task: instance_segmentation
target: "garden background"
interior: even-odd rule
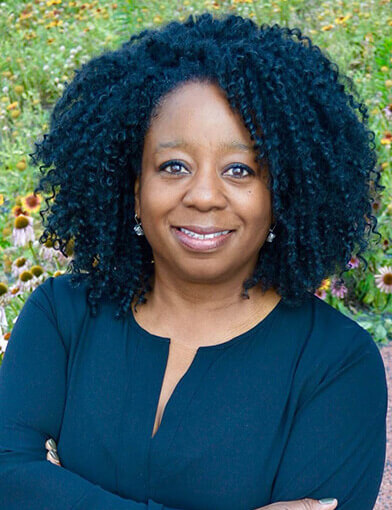
[[[68,259],[48,241],[43,245],[38,242],[43,229],[39,212],[45,203],[42,197],[33,193],[38,181],[39,170],[31,164],[29,154],[35,150],[33,141],[40,141],[48,129],[50,111],[61,95],[65,83],[73,79],[75,70],[92,57],[119,46],[133,33],[159,25],[173,19],[184,21],[189,15],[209,11],[214,14],[233,12],[253,19],[257,23],[278,23],[282,26],[297,27],[338,64],[339,70],[352,79],[356,89],[368,107],[369,127],[375,132],[378,157],[377,169],[381,172],[380,184],[386,187],[381,194],[374,194],[373,213],[377,219],[377,234],[370,233],[371,244],[364,255],[368,263],[366,271],[354,253],[350,263],[352,268],[343,275],[343,282],[333,275],[326,279],[316,293],[318,297],[356,321],[371,334],[380,349],[385,365],[389,392],[388,439],[392,428],[392,273],[392,39],[392,1],[386,0],[342,1],[284,0],[172,1],[93,1],[87,2],[58,0],[34,1],[9,0],[0,4],[0,208],[0,365],[14,324],[27,297],[46,278],[64,273],[72,255],[72,244],[68,245]],[[375,510],[392,509],[392,448],[388,443],[384,477]]]

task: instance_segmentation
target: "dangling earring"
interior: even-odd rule
[[[135,226],[134,224],[134,230],[138,236],[143,236],[144,234],[143,228],[142,227],[141,222],[138,221],[137,215],[136,212],[134,216],[136,224]]]
[[[272,242],[273,240],[276,236],[277,235],[273,233],[273,231],[275,228],[277,224],[276,223],[271,231],[271,229],[270,227],[269,233],[266,240],[268,242]]]
[[[138,236],[140,236],[144,235],[144,233],[143,229],[141,225],[141,222],[138,222],[138,219],[136,214],[136,212],[134,216],[136,224],[134,227],[134,230]],[[155,263],[154,259],[152,259],[151,262],[153,264]]]

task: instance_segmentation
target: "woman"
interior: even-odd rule
[[[49,278],[30,295],[14,326],[0,372],[0,492],[4,509],[119,509],[156,508],[229,509],[336,508],[336,504],[319,507],[318,498],[335,497],[343,510],[373,509],[382,477],[385,458],[387,390],[383,361],[371,336],[361,326],[313,295],[325,276],[346,269],[356,242],[362,251],[368,246],[364,234],[372,209],[368,191],[376,157],[366,124],[366,107],[345,91],[336,68],[299,30],[262,26],[234,14],[218,19],[206,13],[135,35],[117,51],[108,51],[81,67],[52,112],[50,132],[38,146],[35,161],[54,168],[41,178],[37,191],[52,191],[42,244],[50,237],[66,256],[67,243],[74,241],[73,273]],[[60,467],[46,461],[46,448],[56,448]]]

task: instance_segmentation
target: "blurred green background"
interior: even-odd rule
[[[282,26],[297,27],[338,64],[340,71],[352,78],[356,87],[369,109],[369,127],[375,132],[378,155],[378,169],[383,173],[379,183],[387,187],[373,204],[373,213],[377,218],[377,228],[382,238],[372,233],[370,249],[363,256],[368,260],[367,271],[354,255],[351,261],[352,269],[343,275],[344,286],[337,286],[335,275],[325,279],[316,295],[356,321],[369,332],[380,346],[392,339],[392,250],[391,244],[392,190],[391,152],[392,132],[392,5],[390,0],[351,2],[331,0],[324,2],[293,0],[262,1],[242,0],[220,1],[149,1],[144,2],[122,1],[96,1],[88,2],[53,0],[27,2],[15,0],[0,3],[0,49],[2,57],[0,61],[0,354],[0,364],[14,323],[29,293],[49,276],[56,276],[64,272],[72,254],[71,244],[66,258],[48,242],[44,247],[37,241],[42,232],[40,209],[46,207],[43,198],[33,194],[40,171],[31,165],[28,154],[34,151],[34,145],[48,130],[50,110],[62,93],[65,83],[73,79],[75,69],[106,49],[115,49],[134,33],[175,19],[183,21],[190,15],[208,11],[214,14],[233,12],[251,18],[257,23],[278,23]],[[90,210],[85,214],[95,214]]]

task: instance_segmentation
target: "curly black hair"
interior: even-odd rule
[[[257,159],[268,162],[270,180],[268,184],[276,225],[274,242],[262,245],[253,276],[243,282],[243,297],[249,297],[246,290],[260,283],[263,292],[274,286],[288,306],[299,306],[309,292],[316,292],[325,277],[350,270],[348,263],[357,242],[361,253],[367,248],[372,219],[377,226],[377,220],[372,214],[372,191],[379,186],[380,172],[376,169],[375,134],[366,127],[368,119],[367,108],[360,100],[351,79],[341,74],[337,66],[298,29],[263,24],[259,27],[254,21],[234,14],[226,14],[220,17],[205,12],[196,16],[190,15],[184,22],[172,21],[158,28],[144,30],[133,36],[116,51],[106,50],[77,69],[71,83],[67,83],[51,114],[49,131],[30,156],[34,166],[41,162],[39,183],[34,192],[51,193],[45,200],[47,208],[39,212],[45,229],[38,241],[43,244],[48,240],[67,257],[68,242],[73,242],[73,257],[66,269],[72,271],[71,284],[76,286],[87,279],[88,287],[87,299],[93,317],[97,312],[97,301],[105,294],[120,301],[115,317],[119,318],[130,310],[134,298],[144,304],[154,270],[151,247],[145,238],[136,236],[134,229],[134,181],[140,173],[144,137],[166,94],[189,81],[219,85],[223,89],[232,108],[239,113],[254,142]]]

